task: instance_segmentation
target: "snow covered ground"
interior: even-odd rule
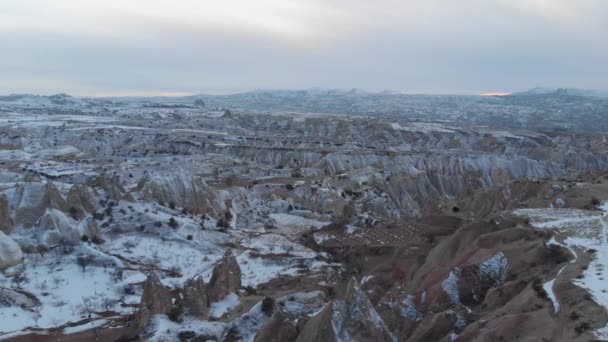
[[[71,254],[64,255],[60,247],[45,254],[26,254],[25,262],[0,274],[0,288],[15,288],[22,292],[35,296],[32,307],[4,307],[0,309],[0,335],[30,327],[47,328],[55,327],[96,317],[95,312],[109,311],[121,314],[128,314],[132,312],[131,308],[123,305],[137,305],[140,294],[124,290],[134,283],[146,279],[143,274],[135,275],[125,278],[115,270],[115,258],[90,251],[90,247],[84,245],[79,247]],[[90,257],[89,264],[83,267],[77,258]],[[18,277],[9,276],[18,273]]]
[[[559,238],[564,239],[562,244],[553,239],[549,243],[562,245],[567,248],[577,257],[577,253],[595,251],[595,257],[584,272],[582,278],[573,280],[575,284],[589,291],[594,301],[608,310],[608,269],[606,264],[608,260],[608,201],[600,206],[602,212],[567,209],[521,209],[513,212],[517,215],[529,218],[534,227],[542,229],[551,229],[556,231]],[[555,312],[559,311],[559,301],[552,288],[555,278],[543,284],[554,304]],[[608,338],[608,326],[596,332],[599,338]],[[556,277],[562,272],[561,268]]]

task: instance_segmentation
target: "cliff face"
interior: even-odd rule
[[[319,313],[308,320],[298,337],[297,342],[327,341],[383,341],[388,342],[393,341],[392,335],[388,330],[383,320],[378,314],[364,292],[360,289],[359,285],[355,279],[351,279],[347,284],[343,298],[338,299],[329,304]]]
[[[220,211],[220,205],[215,201],[216,194],[205,182],[203,178],[191,175],[180,173],[157,177],[150,177],[146,176],[139,182],[138,186],[140,195],[144,200],[164,203],[183,208],[196,213],[214,213]]]

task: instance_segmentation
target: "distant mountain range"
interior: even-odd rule
[[[554,88],[538,87],[534,88],[526,91],[513,93],[512,95],[544,95],[548,94],[561,95],[583,96],[602,97],[608,97],[608,92],[604,91],[597,90],[591,89],[567,88]]]

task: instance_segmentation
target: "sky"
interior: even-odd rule
[[[608,90],[608,0],[306,0],[0,0],[0,94],[19,93],[49,94],[62,92],[84,96],[136,95],[223,94],[259,89],[359,88],[371,91],[392,90],[406,93],[469,94],[518,91],[538,86]]]

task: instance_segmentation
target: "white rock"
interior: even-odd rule
[[[18,244],[11,238],[2,232],[0,230],[0,270],[3,270],[7,268],[18,264],[22,262],[23,258],[23,254]]]

